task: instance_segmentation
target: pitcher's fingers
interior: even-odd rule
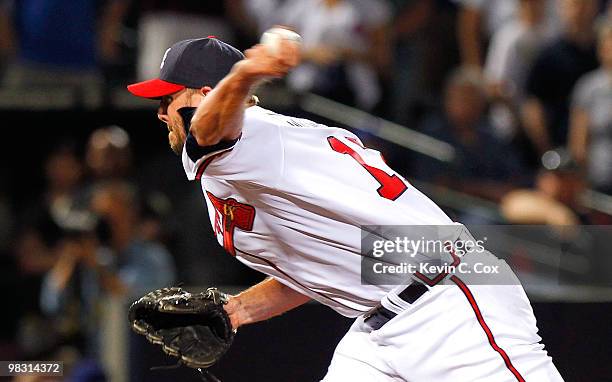
[[[280,59],[287,65],[292,67],[296,66],[300,63],[301,59],[301,43],[294,40],[284,39],[281,42],[281,50]]]

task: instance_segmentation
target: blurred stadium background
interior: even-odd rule
[[[156,103],[132,98],[125,89],[127,83],[156,76],[165,48],[183,38],[214,36],[246,50],[273,24],[290,25],[304,37],[304,62],[287,79],[266,84],[257,93],[264,107],[354,130],[370,147],[381,150],[388,162],[438,203],[456,220],[474,225],[536,225],[543,231],[517,231],[520,248],[498,252],[522,273],[538,319],[544,343],[567,381],[612,381],[612,251],[606,241],[612,231],[612,6],[605,0],[0,0],[0,114],[4,125],[0,157],[0,265],[4,318],[0,329],[0,360],[60,360],[66,364],[65,381],[197,380],[197,375],[187,370],[149,372],[149,368],[171,362],[126,329],[126,304],[148,290],[180,282],[198,288],[217,285],[234,292],[263,278],[225,255],[213,239],[198,185],[187,182],[177,159],[168,148],[165,127],[155,118]],[[328,309],[311,303],[278,319],[242,329],[234,347],[214,370],[224,381],[311,381],[323,377],[334,346],[350,323]],[[544,232],[546,226],[580,225],[571,236],[544,242],[533,232]],[[581,243],[576,254],[566,256],[568,243]],[[44,381],[53,378],[18,377],[16,381]],[[554,249],[552,259],[543,248]]]

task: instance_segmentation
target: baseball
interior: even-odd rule
[[[260,42],[261,44],[266,45],[271,53],[276,54],[278,53],[280,48],[280,44],[283,39],[293,41],[300,44],[302,39],[300,35],[293,31],[286,29],[278,27],[273,28],[269,29],[263,33]]]

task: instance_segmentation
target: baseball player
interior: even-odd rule
[[[324,381],[538,381],[562,381],[561,377],[541,344],[531,306],[520,284],[504,285],[470,285],[460,276],[443,273],[432,279],[424,277],[398,286],[361,283],[361,227],[367,225],[455,225],[464,235],[469,235],[463,226],[451,221],[440,208],[386,164],[379,152],[365,148],[357,136],[346,130],[275,113],[260,107],[252,93],[255,86],[263,80],[283,76],[300,62],[299,44],[283,38],[276,50],[260,43],[243,53],[213,37],[179,41],[164,53],[159,78],[127,86],[135,96],[160,100],[157,117],[166,124],[171,148],[180,155],[187,178],[200,182],[214,233],[227,252],[248,266],[269,276],[266,280],[229,299],[225,307],[234,328],[271,318],[314,299],[349,317],[356,317],[354,324],[338,345]],[[508,266],[497,259],[499,266]]]

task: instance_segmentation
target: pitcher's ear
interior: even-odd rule
[[[201,94],[205,95],[213,89],[209,86],[205,86],[200,89]]]

